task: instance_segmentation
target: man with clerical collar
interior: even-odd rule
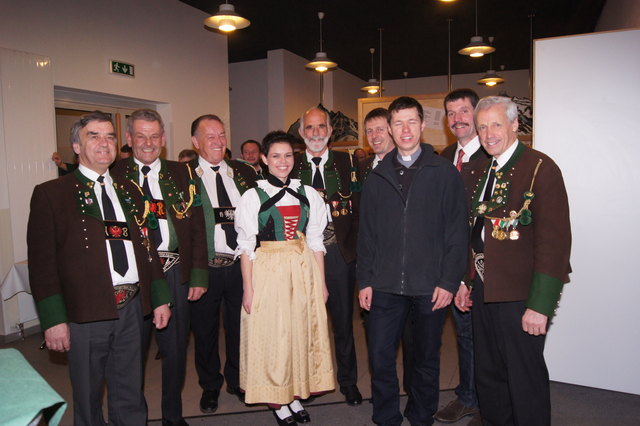
[[[110,116],[99,111],[95,111],[79,119],[71,128],[71,142],[74,152],[79,155],[79,166],[77,170],[60,178],[36,186],[32,195],[27,234],[30,282],[47,348],[54,351],[68,352],[69,371],[73,391],[74,425],[105,425],[102,410],[103,387],[105,380],[108,393],[108,415],[110,424],[137,426],[148,422],[143,390],[142,352],[143,316],[152,314],[156,329],[163,329],[169,322],[171,297],[156,251],[147,237],[148,222],[144,216],[146,206],[137,195],[138,189],[132,182],[112,177],[108,169],[116,155],[116,136]]]
[[[234,257],[237,245],[237,234],[234,228],[235,207],[244,192],[255,185],[256,173],[250,165],[234,160],[224,160],[227,142],[224,124],[217,115],[207,114],[197,118],[191,125],[192,143],[199,152],[199,157],[191,164],[196,173],[194,177],[200,194],[205,221],[209,268],[209,287],[207,293],[191,305],[191,325],[195,340],[195,361],[200,385],[203,391],[199,406],[203,413],[212,413],[217,410],[219,393],[225,379],[227,383],[227,392],[236,396],[243,402],[244,395],[239,387],[240,314],[242,306],[243,286],[240,265]],[[224,376],[220,373],[219,338],[219,324],[221,305],[224,320],[226,361],[224,368]]]
[[[476,386],[483,424],[549,425],[550,421],[549,379],[543,353],[546,333],[559,299],[563,284],[568,282],[571,235],[567,195],[560,170],[549,157],[520,143],[517,138],[518,121],[516,105],[509,98],[493,96],[481,99],[475,110],[475,122],[481,144],[493,159],[473,162],[463,172],[470,199],[472,228],[471,235],[472,263],[469,287],[461,286],[455,300],[459,309],[472,311],[475,357]]]
[[[157,332],[156,336],[162,364],[162,421],[165,426],[186,425],[182,412],[181,393],[185,378],[187,345],[190,328],[190,311],[189,302],[198,300],[207,291],[208,281],[207,247],[202,207],[195,202],[196,188],[192,182],[195,172],[184,164],[159,158],[166,143],[166,136],[162,119],[155,110],[141,109],[133,112],[128,118],[126,137],[128,145],[132,151],[133,157],[117,162],[112,171],[112,175],[130,179],[137,183],[142,190],[139,195],[150,203],[148,232],[159,254],[174,302],[172,319],[166,329]]]
[[[452,305],[452,312],[455,323],[458,346],[459,383],[455,390],[456,399],[438,411],[434,417],[440,422],[455,422],[466,416],[473,415],[469,425],[480,425],[481,421],[478,406],[474,377],[473,339],[472,322],[470,313],[460,311]],[[477,94],[471,89],[462,88],[454,90],[447,95],[444,100],[444,105],[448,126],[453,135],[457,137],[457,142],[448,146],[441,152],[441,156],[452,162],[460,172],[464,164],[480,158],[488,158],[489,156],[480,144],[475,127],[473,113],[479,99]]]
[[[364,159],[365,163],[363,169],[363,173],[365,177],[370,173],[372,169],[376,167],[386,154],[394,148],[394,143],[391,135],[389,131],[388,116],[388,111],[384,108],[375,108],[366,115],[364,121],[365,134],[369,145],[373,151],[374,155]]]
[[[327,304],[332,323],[337,364],[337,377],[340,389],[349,405],[359,405],[363,400],[357,386],[357,367],[353,333],[353,307],[354,289],[353,272],[355,266],[359,200],[359,183],[356,178],[358,169],[351,156],[347,153],[330,150],[328,144],[332,131],[328,112],[315,107],[305,111],[300,120],[299,133],[306,145],[306,152],[295,155],[295,162],[291,177],[300,179],[303,184],[313,186],[323,197],[326,203],[329,223],[325,231],[325,246],[327,250],[325,258],[325,268],[326,282],[329,293]]]
[[[403,420],[399,407],[399,389],[396,371],[396,353],[405,324],[409,320],[412,333],[415,359],[407,403],[404,414],[411,424],[431,424],[438,406],[439,386],[439,355],[446,310],[463,277],[467,257],[468,229],[467,209],[462,179],[451,163],[435,153],[430,145],[419,143],[425,126],[422,105],[411,97],[399,97],[390,104],[390,130],[397,147],[389,153],[369,175],[363,189],[358,244],[357,277],[360,290],[359,297],[360,306],[369,312],[367,327],[374,423],[382,425],[400,425]]]

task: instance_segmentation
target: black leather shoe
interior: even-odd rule
[[[353,406],[360,405],[362,402],[362,396],[359,391],[356,385],[341,387],[341,393],[345,394],[345,399],[348,405]]]
[[[276,419],[279,426],[293,426],[297,425],[296,419],[295,421],[293,417],[293,416],[286,417],[285,419],[280,419],[274,409],[272,411],[273,414]]]
[[[214,413],[218,408],[219,390],[210,391],[204,390],[200,402],[200,408],[201,412],[206,413]]]
[[[245,403],[245,393],[241,391],[239,387],[232,387],[228,385],[226,389],[227,393],[232,394],[230,395],[235,395],[241,403]]]
[[[294,420],[298,423],[307,423],[311,421],[310,417],[307,411],[303,409],[297,412],[292,411],[292,416]]]

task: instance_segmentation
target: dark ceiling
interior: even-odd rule
[[[268,50],[285,49],[311,61],[319,49],[319,28],[318,11],[326,12],[323,22],[324,51],[343,69],[365,80],[371,78],[371,56],[368,48],[376,48],[374,77],[378,78],[378,67],[379,28],[383,28],[383,76],[385,80],[402,78],[405,70],[410,78],[447,74],[447,19],[451,18],[451,54],[453,74],[485,72],[489,67],[489,57],[473,58],[457,54],[457,50],[468,44],[471,36],[475,35],[475,0],[461,0],[446,4],[437,0],[398,0],[394,1],[374,0],[231,0],[237,12],[251,21],[250,27],[229,34],[229,63],[266,58]],[[529,68],[530,22],[529,15],[533,14],[533,39],[593,32],[605,0],[478,0],[478,35],[494,37],[493,69],[516,70]],[[210,14],[216,13],[222,0],[180,0],[185,3]]]

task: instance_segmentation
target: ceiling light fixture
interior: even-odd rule
[[[318,17],[320,21],[320,51],[316,53],[315,58],[310,62],[306,64],[306,68],[318,72],[323,73],[327,71],[337,69],[338,64],[334,62],[328,58],[326,52],[323,51],[322,28],[322,21],[324,17],[324,12],[318,12]]]
[[[475,36],[471,37],[470,43],[466,46],[457,52],[462,55],[467,55],[473,57],[481,57],[487,54],[494,52],[495,48],[489,45],[484,43],[483,37],[478,35],[478,23],[477,0],[475,0],[475,13],[476,11],[475,20],[476,29]]]
[[[476,82],[479,84],[483,84],[487,86],[492,87],[498,84],[502,84],[505,80],[493,70],[492,63],[492,56],[490,56],[490,64],[489,69],[483,77]],[[493,37],[487,37],[491,44],[493,41]],[[505,69],[502,65],[501,70]]]
[[[218,12],[214,15],[204,20],[204,24],[208,27],[225,32],[230,32],[239,29],[247,28],[250,24],[250,21],[236,13],[233,5],[226,2],[224,4],[220,4]]]
[[[371,54],[371,78],[368,80],[368,84],[360,88],[361,91],[367,92],[372,95],[376,94],[380,90],[380,86],[378,82],[374,76],[374,58],[375,48],[370,48],[369,50]]]

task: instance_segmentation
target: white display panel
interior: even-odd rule
[[[566,286],[547,341],[546,356],[551,380],[625,392],[640,394],[640,263],[640,126],[640,29],[540,40],[534,43],[534,147],[550,155],[562,169],[570,201],[573,242],[571,258],[572,269],[571,282]]]

